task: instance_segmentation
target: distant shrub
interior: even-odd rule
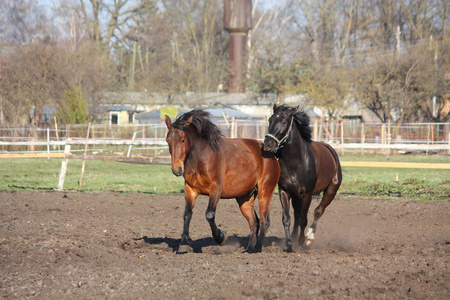
[[[82,92],[80,87],[75,87],[75,86],[65,92],[64,100],[59,106],[55,116],[60,124],[84,124],[88,122],[88,104],[83,98]]]

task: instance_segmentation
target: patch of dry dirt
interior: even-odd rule
[[[109,194],[103,193],[94,194],[51,192],[2,192],[0,197],[0,298],[72,299],[344,299],[450,299],[450,202],[428,202],[354,199],[338,197],[329,207],[320,221],[316,235],[316,243],[308,250],[299,249],[294,253],[285,253],[280,202],[275,196],[271,204],[271,223],[262,253],[252,254],[243,253],[249,232],[248,225],[234,200],[220,200],[216,220],[228,237],[224,247],[215,244],[204,216],[207,198],[199,197],[191,225],[191,236],[194,241],[193,252],[178,256],[175,252],[180,240],[184,199],[182,195]],[[311,212],[319,200],[313,200]]]

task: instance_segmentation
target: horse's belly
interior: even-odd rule
[[[249,175],[245,176],[240,175],[236,176],[231,174],[227,174],[225,178],[222,194],[222,198],[232,198],[241,197],[250,194],[255,188],[257,184],[257,180],[256,176]]]
[[[249,175],[244,177],[242,175],[238,176],[235,174],[227,174],[224,179],[221,193],[219,198],[234,198],[243,196],[247,195],[252,192],[255,188],[257,184],[257,180],[256,176]],[[192,176],[189,178],[185,178],[186,182],[194,189],[200,194],[205,195],[209,195],[217,190],[215,189],[220,189],[217,182],[213,180],[209,180],[204,178],[200,176]]]

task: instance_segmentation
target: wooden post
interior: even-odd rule
[[[428,125],[427,128],[427,145],[426,154],[428,155],[429,152],[428,149],[430,141],[430,125]]]
[[[335,128],[335,124],[333,119],[331,122],[330,135],[330,142],[333,143],[334,141],[335,131],[334,133]]]
[[[361,123],[361,144],[364,145],[365,143],[365,124],[363,123]],[[364,154],[364,147],[362,147],[361,150],[361,154]]]
[[[127,156],[125,157],[130,157],[131,149],[132,149],[132,145],[129,145],[128,151],[127,152]],[[134,142],[136,137],[137,132],[136,130],[133,134],[132,139],[133,143]]]
[[[313,136],[315,141],[318,141],[318,120],[315,120],[314,123],[314,134]]]
[[[154,157],[158,156],[157,155],[157,146],[154,146]],[[155,129],[155,138],[159,137],[157,136],[158,134],[158,130],[156,126],[155,127],[154,131]]]
[[[450,156],[450,132],[448,132],[448,137],[447,138],[449,146],[448,153]]]
[[[259,129],[260,122],[258,121],[256,121],[256,138],[259,139],[260,131],[260,127]]]
[[[322,138],[323,126],[322,122],[320,122],[319,127],[319,131],[317,141],[320,141]]]
[[[433,146],[434,142],[434,125],[432,124],[430,125],[431,129],[431,143]]]
[[[71,146],[70,144],[66,144],[65,146],[65,150],[64,151],[65,157],[62,161],[60,173],[59,175],[58,190],[61,191],[63,190],[64,183],[66,175],[67,168],[69,159],[68,158],[70,154]],[[70,141],[70,139],[67,139],[67,141]]]
[[[391,141],[391,123],[389,119],[388,125],[387,140],[388,147],[389,145],[390,147]],[[386,152],[387,154],[385,155],[389,156],[390,155],[391,149],[389,148],[387,148],[387,152]]]
[[[47,129],[47,152],[49,155],[50,151],[50,131],[48,127]],[[50,157],[47,158],[50,159]]]
[[[231,123],[230,138],[235,138],[235,129],[236,125],[235,121],[235,117],[232,117],[231,119]]]
[[[341,154],[344,155],[344,126],[343,122],[344,123],[342,119],[341,124],[341,143],[342,147]]]
[[[142,128],[142,139],[145,139],[146,132],[145,134],[146,130],[146,128],[144,125]],[[144,145],[143,146],[143,149],[145,152],[147,147]]]
[[[58,143],[59,141],[59,136],[57,122],[56,117],[54,117],[55,129],[56,139]],[[58,145],[58,152],[60,152],[60,145]]]
[[[381,133],[381,144],[383,145],[382,148],[382,153],[386,154],[384,146],[386,142],[386,124],[384,123],[382,124]]]
[[[80,177],[79,186],[80,187],[82,186],[82,182],[85,168],[86,158],[87,151],[89,138],[90,129],[91,123],[88,124],[88,125],[86,141],[84,155],[82,163],[82,168]]]

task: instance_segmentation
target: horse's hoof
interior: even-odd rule
[[[244,253],[249,253],[250,254],[259,252],[254,248],[250,249],[246,248],[248,249],[244,250]]]
[[[313,244],[313,240],[309,239],[307,239],[305,243],[306,246],[309,247]]]
[[[177,251],[177,254],[183,254],[188,253],[193,251],[193,249],[188,245],[186,244],[182,244],[184,245],[179,245],[179,247]]]
[[[221,246],[223,246],[225,244],[226,238],[225,240],[225,236],[221,231],[220,234],[216,237],[215,238],[216,243]]]
[[[287,253],[292,253],[293,252],[293,248],[291,247],[287,247],[285,251]]]

